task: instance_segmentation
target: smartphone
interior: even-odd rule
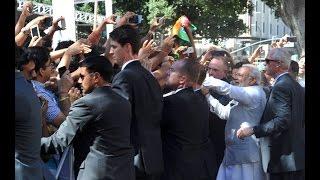
[[[52,24],[53,18],[51,17],[47,17],[46,19],[45,17],[43,24],[45,28],[47,28],[51,26],[52,26]]]
[[[40,34],[38,25],[35,25],[30,27],[31,35],[33,38],[35,36],[40,37]]]
[[[153,35],[152,39],[153,39],[157,47],[161,45],[161,36],[160,32],[154,32]]]
[[[60,78],[62,77],[62,76],[65,72],[67,70],[65,66],[61,67],[58,69],[58,70]]]
[[[61,19],[58,24],[61,29],[64,30],[66,29],[66,24],[65,19]]]
[[[142,15],[135,15],[129,19],[129,23],[140,24],[141,23],[143,19],[142,20]]]
[[[287,42],[297,42],[297,37],[295,36],[289,36],[291,37],[287,37],[286,41],[287,39]]]

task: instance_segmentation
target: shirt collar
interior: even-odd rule
[[[138,61],[138,59],[132,59],[134,60],[130,60],[123,64],[122,68],[120,69],[122,70],[130,63],[134,61]]]
[[[283,72],[285,73],[280,74],[275,78],[274,83],[277,82],[278,79],[282,76],[286,74],[288,74],[288,72]]]

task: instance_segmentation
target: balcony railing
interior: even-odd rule
[[[33,2],[33,12],[34,14],[43,15],[48,15],[52,16],[53,14],[53,10],[51,5],[41,3]],[[93,25],[94,19],[94,14],[80,11],[75,11],[75,21],[89,24]],[[21,11],[23,6],[24,1],[22,0],[18,0],[18,10]],[[97,23],[101,23],[104,18],[104,16],[102,15],[97,15]]]

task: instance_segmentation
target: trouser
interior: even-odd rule
[[[305,175],[304,170],[299,170],[301,171],[296,171],[280,173],[270,173],[270,180],[303,180],[305,179]]]

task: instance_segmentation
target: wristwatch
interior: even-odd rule
[[[30,29],[25,27],[24,26],[21,30],[22,33],[23,31],[23,34],[28,35],[30,34]]]

